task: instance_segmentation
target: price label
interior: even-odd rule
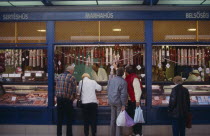
[[[15,74],[9,74],[9,77],[15,77]]]
[[[159,96],[155,96],[154,99],[155,100],[159,100]]]
[[[208,68],[206,68],[206,73],[209,74],[210,73],[210,69]]]
[[[202,71],[202,67],[200,67],[197,69],[201,72]]]
[[[11,100],[12,101],[16,101],[16,97],[13,96]]]
[[[136,67],[139,71],[141,68],[141,66],[139,65]]]
[[[21,77],[21,74],[14,74],[16,78],[17,77]]]
[[[30,77],[31,75],[31,73],[25,73],[25,77]]]
[[[2,74],[2,77],[8,77],[8,74]]]
[[[145,74],[141,74],[142,79],[144,76],[145,78]]]
[[[37,77],[41,77],[42,75],[42,73],[36,73],[35,77],[36,76]]]

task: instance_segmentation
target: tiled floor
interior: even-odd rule
[[[0,136],[56,136],[56,126],[54,125],[0,125]],[[155,125],[151,125],[153,126],[143,126],[143,132],[144,136],[172,136],[171,131],[171,126]],[[186,130],[187,136],[210,136],[210,125],[194,125],[192,129],[188,129],[187,132]],[[97,136],[109,136],[109,126],[98,126],[97,132]],[[73,126],[73,132],[74,136],[83,136],[83,126]],[[124,136],[128,136],[131,131],[131,129],[126,127],[123,129]],[[63,127],[63,136],[65,136],[66,127]]]

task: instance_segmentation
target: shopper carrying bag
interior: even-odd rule
[[[134,119],[134,123],[145,123],[143,115],[143,112],[140,106],[138,107],[136,107],[135,112]]]

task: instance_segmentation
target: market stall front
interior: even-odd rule
[[[81,75],[85,72],[90,74],[94,80],[94,72],[92,66],[95,64],[106,71],[106,79],[102,80],[95,79],[103,86],[103,91],[97,94],[99,106],[98,113],[98,124],[109,124],[110,116],[110,109],[108,105],[107,94],[106,89],[107,81],[115,76],[114,66],[124,66],[132,65],[135,69],[144,86],[144,92],[141,102],[144,112],[144,116],[147,124],[169,124],[169,119],[167,115],[167,108],[170,92],[173,87],[172,78],[177,75],[181,75],[185,81],[184,86],[188,88],[190,92],[193,117],[193,123],[200,124],[208,124],[209,117],[207,116],[210,112],[209,106],[210,98],[209,72],[210,64],[209,52],[210,48],[210,32],[208,28],[210,23],[209,18],[209,11],[170,11],[166,12],[146,11],[84,11],[80,12],[41,12],[26,12],[22,13],[18,12],[13,13],[9,12],[0,12],[0,67],[2,84],[4,89],[0,93],[0,114],[2,118],[0,124],[54,124],[56,121],[56,101],[54,93],[54,79],[58,74],[62,73],[67,65],[75,65],[75,76],[78,82],[81,80]],[[74,117],[74,124],[82,124],[81,112],[80,109],[75,108]],[[198,71],[199,77],[198,81],[187,81],[188,77],[194,70]],[[194,16],[202,13],[202,16]]]

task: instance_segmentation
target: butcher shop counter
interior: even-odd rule
[[[184,82],[183,85],[185,87],[189,90],[190,95],[191,107],[191,111],[193,114],[193,123],[196,124],[209,124],[210,117],[208,116],[210,113],[210,83],[208,82]],[[168,111],[167,113],[170,96],[172,89],[175,85],[171,82],[153,82],[152,87],[152,104],[151,108],[149,112],[149,120],[150,124],[170,124],[170,119],[168,116]]]
[[[0,120],[0,124],[50,124],[52,116],[50,116],[52,112],[52,111],[48,106],[48,87],[47,82],[4,82],[6,83],[2,83],[1,82],[2,86],[0,90],[0,114],[1,118]]]

